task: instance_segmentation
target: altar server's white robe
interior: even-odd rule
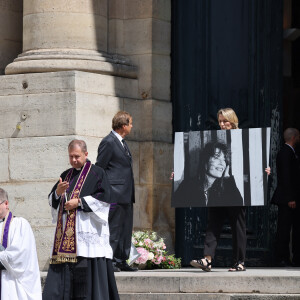
[[[4,251],[0,252],[0,261],[6,269],[1,271],[1,300],[42,300],[40,275],[37,256],[35,240],[30,224],[24,218],[18,217],[14,217],[11,222],[9,230],[7,247]],[[0,225],[0,231],[2,234],[3,225],[3,221]]]

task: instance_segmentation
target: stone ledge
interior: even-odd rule
[[[300,295],[298,294],[285,295],[271,294],[233,294],[211,293],[151,293],[147,294],[143,293],[119,293],[120,300],[141,300],[139,299],[148,300],[200,300],[198,299],[205,300],[300,300]]]
[[[135,79],[85,72],[70,70],[72,71],[66,71],[42,73],[37,73],[23,74],[0,76],[0,96],[10,96],[21,95],[26,96],[32,94],[59,93],[64,92],[82,92],[103,95],[138,99],[138,89],[137,80]]]
[[[210,274],[198,269],[165,270],[143,271],[127,273],[123,272],[115,274],[117,281],[120,293],[211,293],[227,293],[273,294],[300,294],[300,288],[299,284],[300,276],[299,269],[260,269],[250,268],[245,272],[231,273],[226,269],[214,269]]]

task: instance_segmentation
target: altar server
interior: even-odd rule
[[[31,227],[27,220],[21,217],[15,217],[9,209],[9,204],[7,192],[0,187],[0,230],[1,234],[0,257],[0,274],[1,300],[38,300],[42,299],[39,267],[38,263],[35,240]]]

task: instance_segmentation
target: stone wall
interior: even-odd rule
[[[111,53],[116,53],[127,56],[138,68],[139,90],[139,95],[141,99],[155,99],[159,100],[170,101],[170,75],[171,65],[170,61],[171,43],[171,0],[109,0],[109,36],[108,51]]]
[[[44,1],[24,0],[24,38],[23,53],[11,64],[6,68],[6,73],[15,75],[0,76],[0,148],[3,154],[0,159],[0,186],[8,191],[11,201],[11,207],[15,215],[23,216],[30,221],[36,237],[40,266],[43,270],[47,269],[49,255],[53,239],[54,227],[51,223],[50,210],[47,200],[48,193],[62,171],[68,167],[67,144],[74,138],[83,138],[87,143],[90,160],[95,163],[99,142],[111,129],[111,119],[118,110],[126,110],[133,115],[133,129],[127,140],[133,156],[136,197],[136,203],[134,207],[134,229],[152,229],[164,236],[171,251],[174,239],[174,209],[170,208],[171,198],[171,183],[169,178],[172,167],[173,152],[172,135],[172,108],[170,98],[170,0],[123,0],[110,0],[107,8],[95,6],[95,0],[85,1],[86,8],[82,14],[76,11],[81,1],[55,1],[50,4]],[[71,29],[64,28],[65,44],[58,36],[56,22],[50,22],[49,13],[58,18],[69,12],[82,20],[84,27],[91,19],[88,10],[92,13],[96,8],[96,16],[94,20],[106,18],[103,12],[107,11],[107,29],[94,27],[95,39],[86,35],[89,41],[87,49],[74,49],[77,37]],[[38,20],[43,30],[39,32],[30,31]],[[105,41],[99,47],[92,43],[96,40]],[[71,26],[75,19],[68,16]],[[47,38],[42,32],[46,30]]]
[[[135,126],[132,138],[142,141],[150,141],[150,143],[145,142],[140,145],[143,151],[141,165],[144,170],[139,176],[139,180],[137,185],[138,195],[142,194],[139,207],[144,207],[148,210],[144,214],[148,216],[143,222],[137,220],[137,214],[135,214],[135,228],[150,228],[156,230],[169,239],[169,246],[174,234],[174,209],[170,209],[171,189],[169,178],[172,167],[172,161],[173,155],[171,122],[172,118],[172,111],[170,89],[171,61],[170,57],[171,49],[171,0],[110,0],[109,5],[109,30],[108,49],[110,53],[116,53],[126,56],[132,63],[138,67],[137,75],[138,83],[138,96],[143,102],[143,106],[152,107],[152,116],[148,117],[149,122],[140,127]],[[140,120],[145,117],[137,111],[136,115]],[[135,108],[139,111],[139,105]]]

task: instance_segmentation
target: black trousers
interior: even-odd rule
[[[289,247],[291,230],[292,230],[292,245],[293,263],[300,265],[300,207],[293,209],[288,207],[288,205],[278,205],[278,218],[276,240],[276,245],[275,249],[276,259],[278,262],[282,261],[286,261],[286,262],[290,261],[290,251]]]
[[[232,231],[232,237],[233,259],[234,262],[244,262],[245,258],[247,237],[246,236],[246,222],[245,215],[246,211],[245,207],[209,207],[208,224],[204,245],[204,256],[210,256],[214,258],[217,245],[222,229],[224,223],[227,218],[230,223]]]
[[[132,232],[133,222],[133,204],[131,203],[129,204],[122,204],[112,205],[109,214],[110,241],[111,246],[113,251],[113,261],[121,263],[126,261],[129,257],[130,253]]]

